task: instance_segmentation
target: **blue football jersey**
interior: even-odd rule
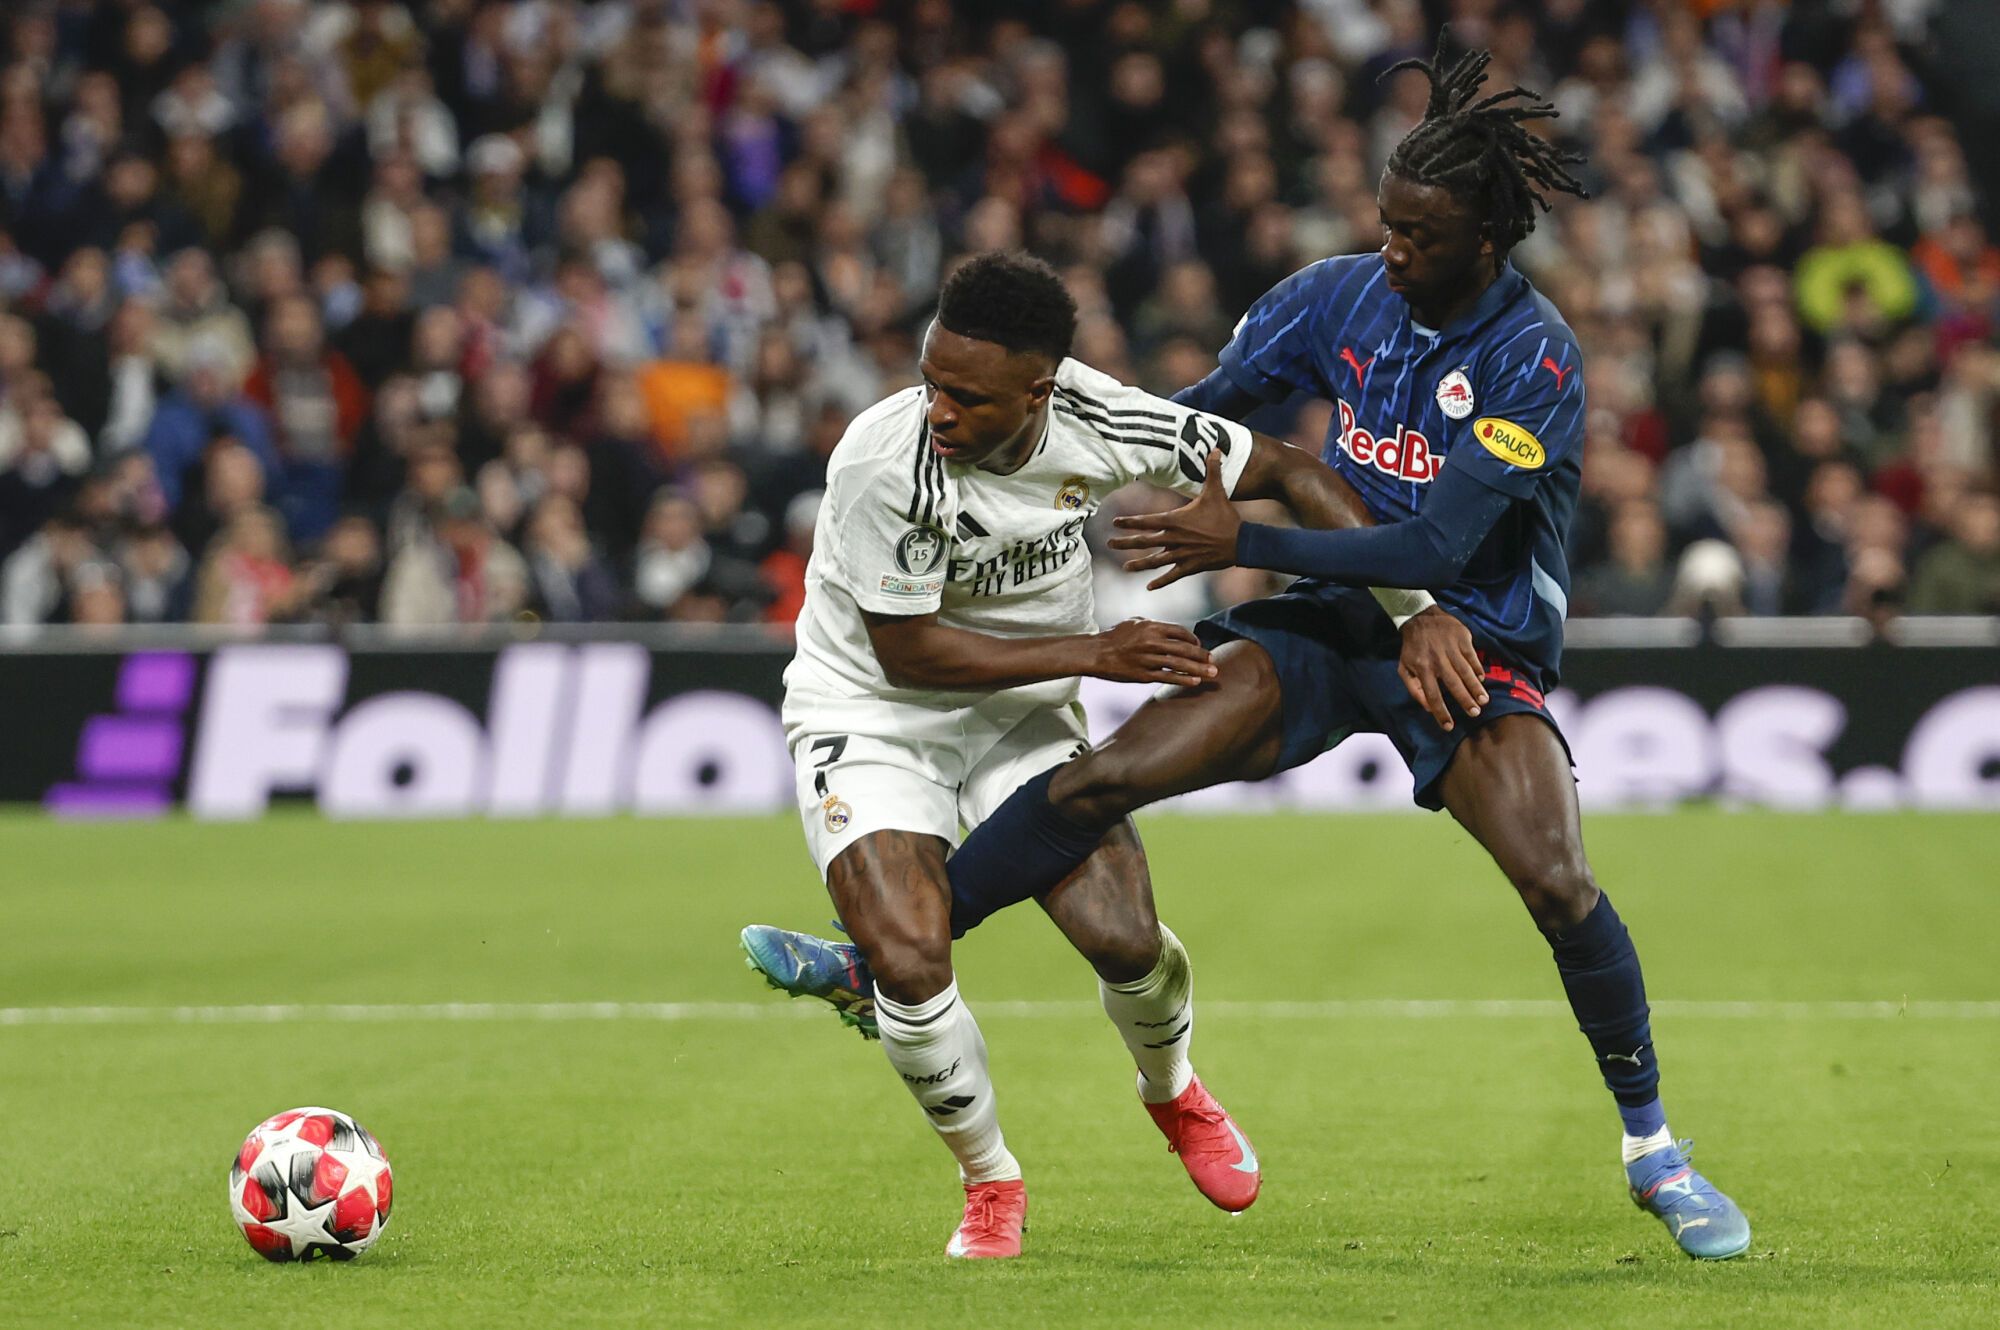
[[[1379,254],[1332,258],[1310,265],[1272,289],[1247,312],[1219,357],[1224,373],[1247,392],[1274,403],[1298,391],[1325,398],[1335,406],[1323,459],[1354,486],[1378,524],[1408,520],[1422,509],[1430,484],[1449,466],[1514,499],[1450,588],[1434,589],[1440,603],[1503,653],[1542,674],[1545,688],[1557,678],[1570,581],[1565,544],[1579,492],[1585,405],[1581,358],[1574,336],[1557,310],[1509,262],[1471,310],[1442,330],[1416,324],[1406,300],[1389,290]]]

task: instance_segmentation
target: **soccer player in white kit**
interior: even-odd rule
[[[1106,494],[1137,480],[1197,494],[1212,457],[1233,497],[1281,499],[1308,526],[1346,525],[1344,488],[1313,455],[1135,389],[1068,358],[1076,307],[1052,268],[1025,256],[989,252],[970,259],[947,280],[921,353],[924,384],[890,396],[855,419],[831,457],[783,711],[806,840],[840,915],[873,975],[876,1019],[888,1058],[959,1165],[967,1201],[947,1253],[968,1258],[1018,1256],[1026,1202],[1020,1167],[1002,1137],[982,1035],[953,978],[946,856],[960,837],[1016,789],[1087,748],[1078,676],[1197,687],[1216,672],[1189,629],[1137,619],[1097,632],[1084,524]],[[1250,1143],[1195,1077],[1188,1058],[1193,1019],[1191,970],[1184,948],[1155,918],[1143,853],[1129,821],[1043,902],[1046,910],[1098,973],[1102,1003],[1137,1062],[1139,1095],[1204,1196],[1233,1212],[1254,1201],[1262,1176]],[[1377,593],[1398,622],[1432,603],[1422,592]]]

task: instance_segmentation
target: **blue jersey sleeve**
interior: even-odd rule
[[[1184,388],[1172,395],[1171,399],[1174,403],[1232,420],[1240,421],[1263,404],[1261,400],[1241,387],[1219,367],[1197,383]]]
[[[1523,339],[1527,350],[1508,351],[1480,369],[1474,418],[1468,423],[1469,435],[1455,442],[1445,461],[1445,470],[1463,472],[1491,488],[1514,498],[1530,498],[1538,484],[1581,453],[1585,421],[1585,398],[1580,352],[1570,341]]]
[[[1422,510],[1412,518],[1388,524],[1338,530],[1291,529],[1246,522],[1238,532],[1237,564],[1322,579],[1347,585],[1442,590],[1456,582],[1470,558],[1514,500],[1467,477],[1446,475],[1434,484]]]
[[[1239,387],[1264,402],[1280,402],[1296,390],[1319,394],[1322,390],[1314,356],[1315,334],[1325,308],[1329,267],[1333,260],[1322,260],[1293,274],[1266,293],[1245,314],[1219,356],[1221,371]]]

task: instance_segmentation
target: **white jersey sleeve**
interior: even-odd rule
[[[1064,361],[1058,372],[1052,408],[1098,436],[1116,457],[1127,481],[1139,481],[1174,490],[1192,498],[1202,488],[1209,452],[1220,451],[1224,486],[1232,495],[1251,455],[1251,432],[1239,423],[1181,405],[1130,386],[1072,359]]]
[[[850,463],[832,470],[823,504],[828,520],[822,522],[822,533],[831,537],[830,577],[865,611],[900,616],[921,615],[939,610],[946,582],[949,542],[943,531],[946,497],[942,460],[930,448],[926,430],[910,430],[895,448],[874,447]]]
[[[1058,371],[1054,407],[1099,436],[1128,470],[1125,479],[1145,481],[1193,497],[1203,486],[1207,456],[1215,449],[1222,453],[1222,476],[1226,491],[1233,495],[1251,454],[1251,432],[1241,424],[1149,394],[1070,359]],[[1436,602],[1425,590],[1374,589],[1372,593],[1399,629],[1410,618]]]

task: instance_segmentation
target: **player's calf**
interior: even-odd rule
[[[1162,930],[1155,913],[1145,855],[1135,829],[1127,821],[1108,833],[1090,859],[1042,899],[1043,908],[1105,984],[1131,984],[1151,974],[1162,960]]]

